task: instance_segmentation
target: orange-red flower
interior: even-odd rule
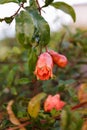
[[[37,77],[37,79],[43,80],[47,80],[54,75],[52,73],[53,65],[53,61],[51,56],[49,56],[51,55],[46,52],[45,52],[41,54],[38,59],[34,73]]]
[[[67,65],[68,61],[66,57],[65,56],[58,53],[52,50],[50,50],[48,51],[51,56],[52,56],[53,60],[54,63],[58,65],[58,66],[63,68]]]
[[[49,95],[46,100],[44,104],[44,110],[47,112],[51,111],[52,109],[61,110],[64,106],[66,103],[60,100],[60,95],[58,94],[54,95],[56,96]]]

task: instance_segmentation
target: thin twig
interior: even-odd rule
[[[0,61],[0,63],[1,65],[6,64],[17,64],[18,63],[19,64],[23,64],[27,62],[23,61],[16,61],[18,62],[10,61]]]
[[[24,3],[20,4],[20,7],[18,9],[11,17],[14,18],[18,13],[23,6],[24,9]]]
[[[25,123],[20,125],[12,128],[8,128],[7,130],[16,130],[23,127],[28,125],[32,123],[31,122],[27,122]]]
[[[21,3],[18,9],[12,16],[11,16],[7,18],[12,18],[12,19],[17,15],[21,8],[24,8],[24,3]],[[2,18],[1,21],[4,21],[5,19],[6,18]]]
[[[84,103],[81,103],[77,105],[72,107],[71,110],[75,110],[79,108],[85,106],[83,105],[87,105],[87,102],[82,102]]]
[[[41,16],[41,8],[39,3],[38,0],[36,0],[37,6],[38,4],[38,9],[40,13]]]

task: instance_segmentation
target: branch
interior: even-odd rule
[[[13,18],[17,15],[21,8],[24,8],[24,3],[21,3],[18,9],[11,17]]]
[[[12,128],[8,128],[7,130],[16,130],[24,127],[30,124],[31,124],[31,122],[27,122],[25,123],[20,125]]]
[[[14,61],[16,62],[12,61],[0,61],[1,66],[2,65],[7,64],[18,64],[16,63],[21,64],[27,63],[24,61],[16,61],[18,62]]]
[[[21,8],[24,8],[24,3],[25,2],[21,3],[18,9],[13,15],[9,17],[1,18],[0,21],[1,22],[6,20],[6,18],[10,18],[15,19],[13,18],[17,15]]]
[[[71,110],[75,110],[86,105],[87,105],[87,102],[82,102],[84,103],[81,103],[77,105],[72,107]]]

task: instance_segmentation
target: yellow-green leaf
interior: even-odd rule
[[[19,3],[18,0],[0,0],[0,4],[11,3],[9,2]]]
[[[46,96],[46,93],[42,93],[44,92],[40,93],[32,98],[29,102],[28,105],[28,112],[31,117],[36,118],[37,117],[40,110],[40,103],[42,99]]]
[[[68,122],[67,124],[68,116],[67,118],[67,113],[64,109],[61,113],[61,126],[62,130],[66,129],[64,130],[66,130],[67,126]]]

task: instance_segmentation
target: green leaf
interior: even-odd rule
[[[23,85],[27,84],[31,82],[29,79],[30,78],[22,78],[17,80],[17,84],[22,84]]]
[[[5,19],[0,18],[0,22],[1,22]]]
[[[27,49],[29,49],[29,48],[31,45],[32,38],[34,31],[34,27],[33,22],[31,18],[31,17],[28,12],[22,11],[20,13],[16,18],[16,36],[18,41],[21,45]]]
[[[43,17],[39,14],[37,10],[33,10],[32,8],[32,10],[28,8],[29,9],[27,9],[31,16],[32,17],[35,28],[34,35],[33,36],[33,40],[35,40],[35,42],[39,43],[40,45],[45,46],[49,43],[50,37],[50,29],[48,24]],[[38,38],[38,42],[37,41]]]
[[[0,0],[0,4],[3,4],[11,2],[18,3],[19,3],[18,0]]]
[[[51,4],[54,0],[45,0],[45,7]]]
[[[26,0],[17,0],[20,2],[18,3],[23,2],[24,2],[24,3],[28,1]]]
[[[67,84],[65,85],[70,84],[76,83],[75,82],[75,80],[73,79],[68,79],[70,80],[66,80],[64,84]]]
[[[4,19],[7,24],[10,24],[13,20],[13,18],[11,17],[5,17]]]
[[[13,95],[17,95],[17,91],[15,87],[11,87],[10,90],[11,88],[11,92]]]
[[[7,82],[9,86],[11,85],[14,80],[14,77],[16,72],[14,68],[10,70],[7,76]]]
[[[37,10],[38,6],[36,0],[29,0],[30,8],[35,9]]]
[[[28,113],[29,113],[31,117],[36,118],[37,117],[40,110],[40,103],[43,98],[45,98],[46,94],[47,93],[41,92],[43,93],[40,93],[32,98],[29,102],[28,105]]]
[[[62,110],[61,115],[61,126],[62,130],[66,130],[67,126],[69,122],[66,120],[68,119],[68,115],[66,111],[64,110]],[[72,117],[70,116],[69,116],[70,119]]]
[[[76,21],[76,15],[74,9],[69,5],[63,2],[57,2],[50,4],[54,7],[63,11],[71,16],[74,22]]]
[[[38,56],[37,56],[35,48],[34,47],[31,51],[30,53],[29,51],[29,57],[28,62],[29,72],[32,73],[33,73],[35,69],[36,63]]]
[[[72,111],[68,105],[67,107],[66,105],[65,110],[62,110],[61,115],[61,129],[64,130],[81,130],[82,125],[83,121],[83,120],[78,112],[74,111],[72,113]]]

